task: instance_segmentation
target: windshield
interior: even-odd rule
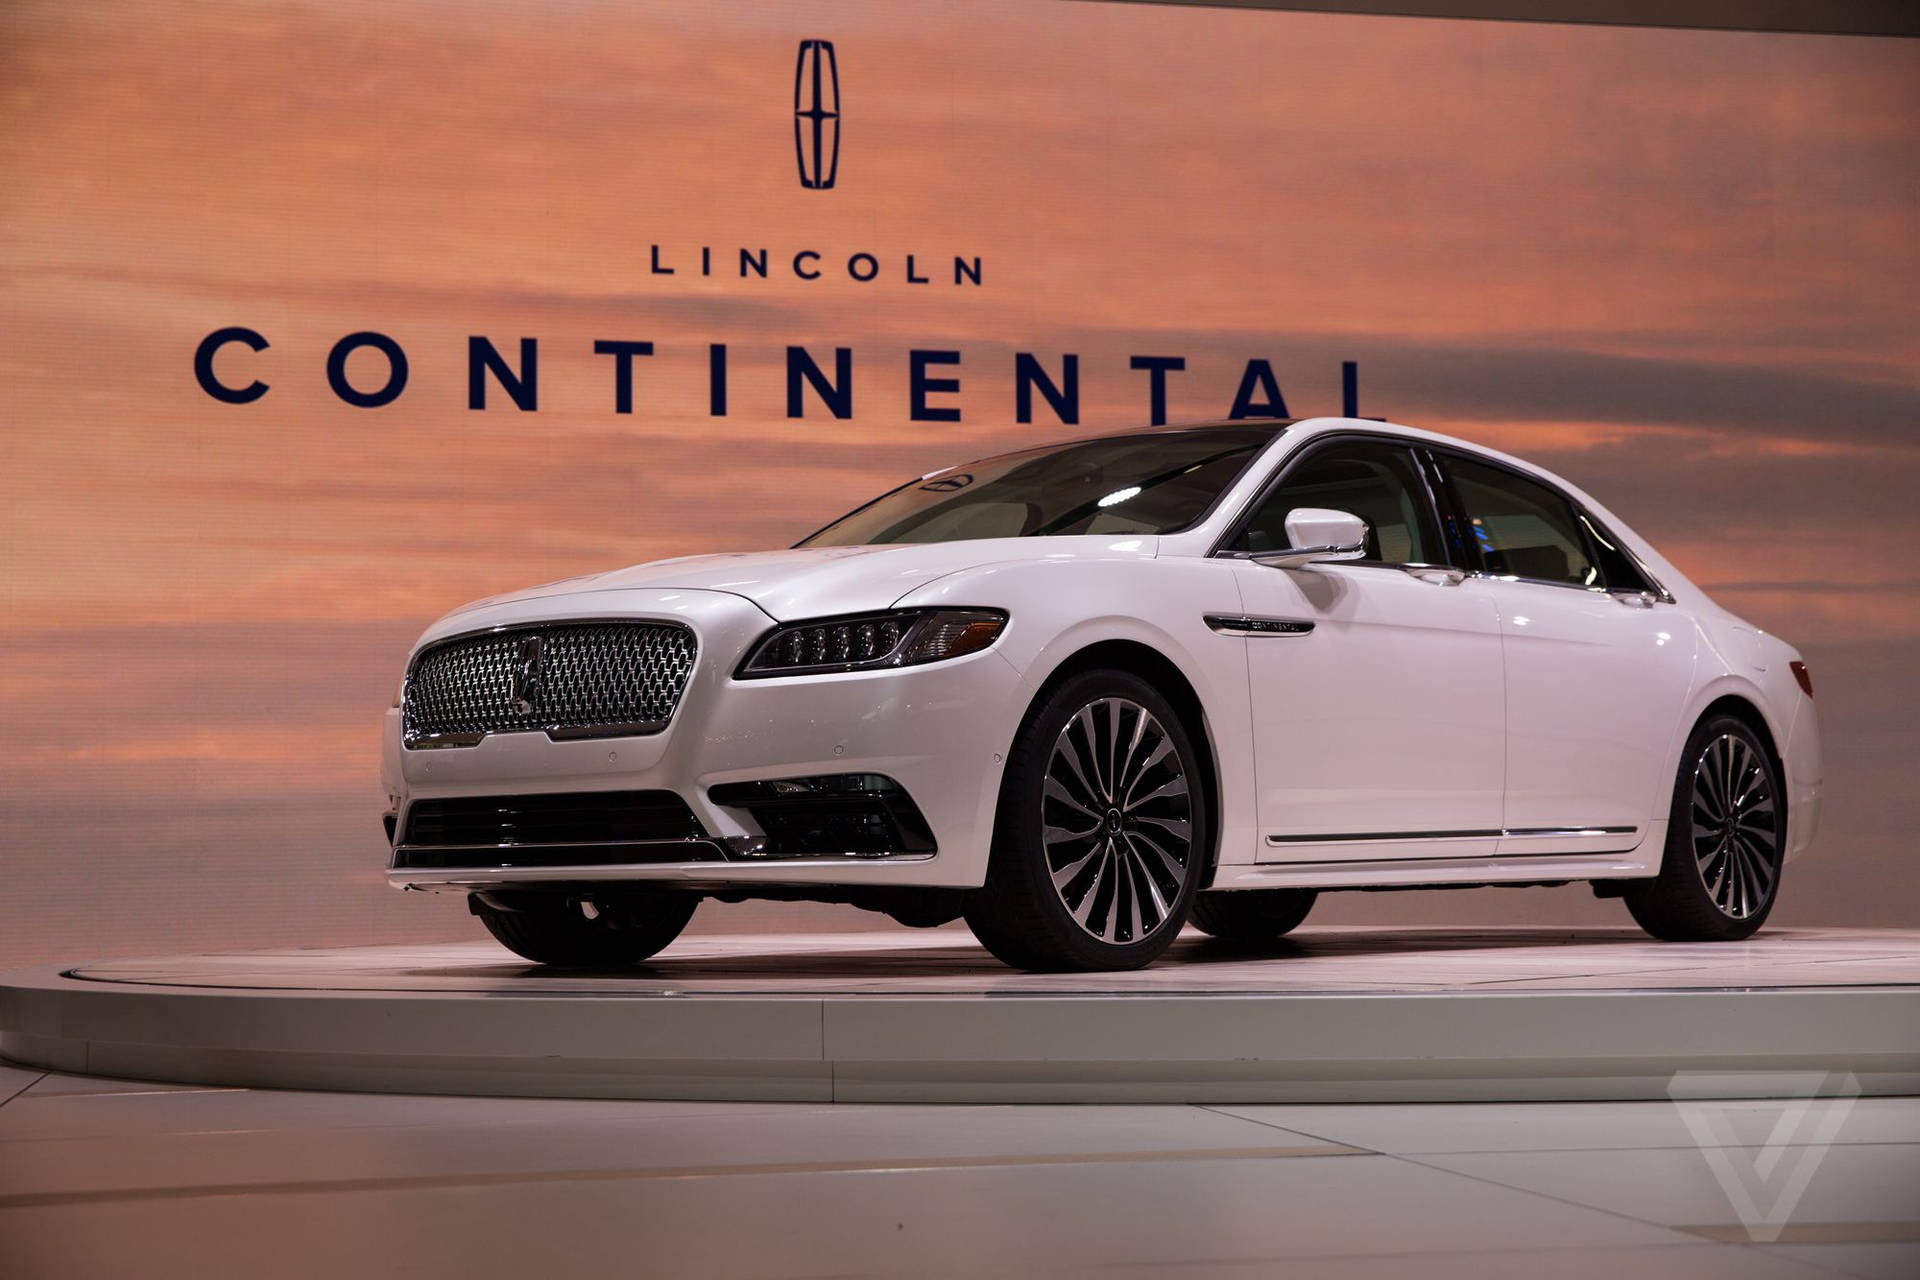
[[[897,488],[827,526],[798,545],[835,546],[938,542],[1018,536],[1160,534],[1180,530],[1201,518],[1256,454],[1287,425],[1272,422],[1115,436],[1013,453],[938,472]]]

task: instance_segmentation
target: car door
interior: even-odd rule
[[[1505,728],[1499,619],[1485,583],[1449,563],[1427,478],[1412,450],[1402,442],[1347,436],[1313,444],[1285,469],[1221,550],[1243,557],[1286,548],[1285,516],[1299,507],[1330,508],[1360,516],[1369,526],[1366,559],[1281,569],[1246,560],[1237,568],[1248,616],[1239,620],[1246,635],[1262,860],[1314,861],[1477,856],[1495,852],[1501,820]]]
[[[1440,450],[1435,455],[1479,562],[1479,572],[1499,612],[1503,640],[1507,746],[1502,853],[1627,850],[1636,846],[1666,809],[1671,783],[1665,762],[1692,679],[1695,632],[1597,522],[1555,487],[1494,462]]]

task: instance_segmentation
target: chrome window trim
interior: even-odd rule
[[[1406,574],[1430,582],[1439,579],[1436,585],[1457,585],[1467,579],[1470,575],[1468,571],[1457,566],[1417,562],[1407,562],[1393,567]]]
[[[1507,574],[1495,574],[1480,570],[1468,572],[1467,577],[1492,582],[1500,582],[1561,588],[1624,600],[1644,599],[1648,601],[1670,604],[1676,603],[1675,598],[1663,588],[1653,591],[1642,591],[1637,589],[1600,587],[1549,579],[1543,579]],[[1648,581],[1654,584],[1654,579],[1648,574]]]
[[[1597,595],[1611,595],[1616,593],[1607,588],[1551,579],[1544,579],[1508,574],[1497,574],[1482,570],[1476,570],[1469,573],[1469,577],[1485,581],[1556,587]],[[1626,594],[1641,594],[1636,591]]]

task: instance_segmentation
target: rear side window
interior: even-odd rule
[[[1489,574],[1600,589],[1608,587],[1607,578],[1595,556],[1579,514],[1569,500],[1551,488],[1505,470],[1449,455],[1440,459],[1464,510],[1471,537]]]
[[[1618,539],[1583,510],[1578,517],[1600,566],[1607,588],[1614,591],[1659,593]]]

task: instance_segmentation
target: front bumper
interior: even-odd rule
[[[648,840],[625,861],[614,850],[562,865],[506,866],[479,850],[467,866],[401,865],[421,860],[396,856],[387,878],[397,888],[456,891],[556,883],[659,882],[694,888],[769,885],[882,885],[972,888],[983,883],[1001,764],[1020,714],[1013,704],[1019,675],[996,647],[952,661],[894,670],[738,681],[731,678],[746,650],[774,625],[755,605],[724,592],[644,590],[588,593],[540,600],[537,619],[524,604],[462,617],[466,628],[591,617],[671,618],[693,626],[700,645],[696,665],[668,728],[646,736],[557,741],[540,732],[494,734],[469,747],[411,750],[401,747],[399,709],[387,713],[383,770],[400,832],[407,832],[410,806],[427,799],[598,792],[667,791],[683,799],[699,823],[699,844],[674,861],[671,843]],[[771,857],[753,855],[765,836],[744,805],[715,803],[713,789],[774,779],[847,774],[878,774],[899,783],[924,818],[935,851]]]

